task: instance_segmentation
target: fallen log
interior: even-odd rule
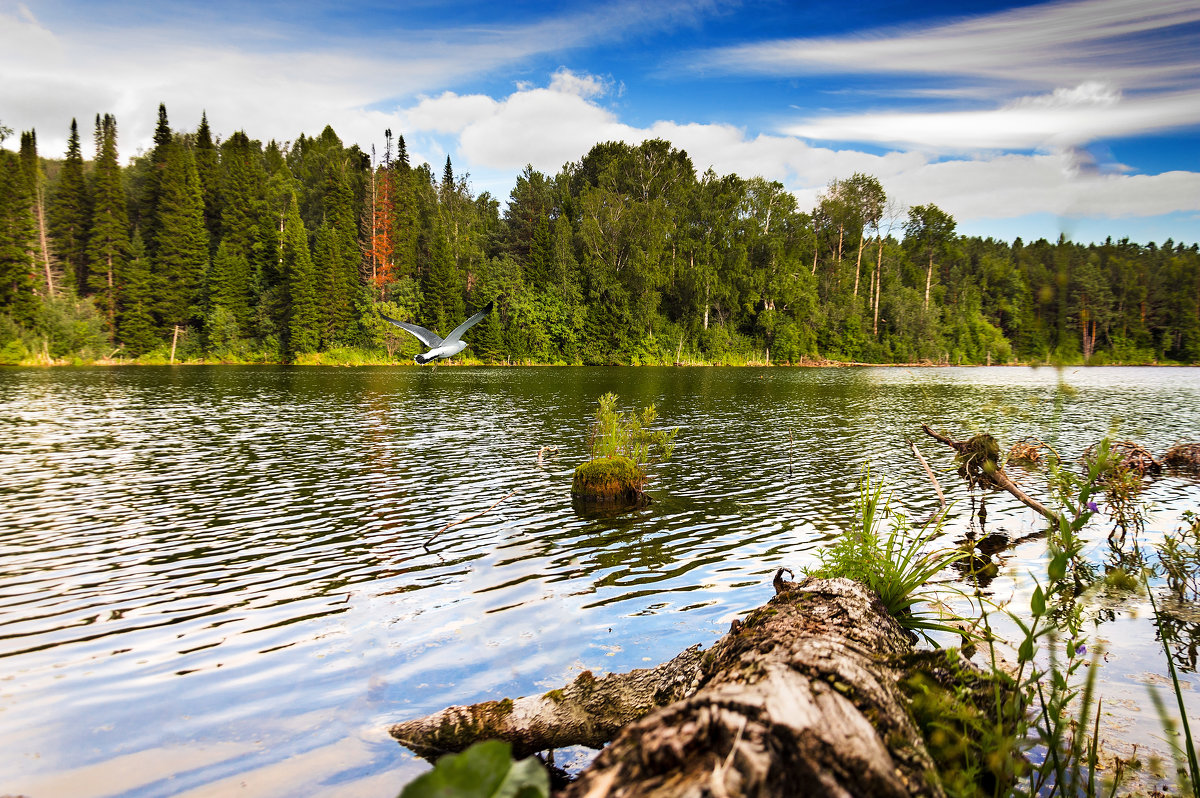
[[[944,651],[913,653],[909,636],[868,588],[846,579],[808,579],[798,583],[782,579],[782,570],[775,578],[776,596],[738,623],[704,655],[689,648],[686,663],[664,682],[681,695],[622,727],[613,740],[562,794],[576,798],[643,796],[942,796],[938,772],[901,686],[917,672],[981,673]],[[457,708],[392,726],[391,734],[419,753],[438,748],[451,751],[488,736],[499,736],[528,751],[533,739],[598,746],[597,737],[573,735],[582,709],[592,694],[580,688],[581,676],[556,699],[546,696]],[[636,678],[643,683],[654,683],[653,669]],[[697,678],[690,682],[693,654],[698,660]],[[499,716],[503,723],[486,725],[483,720]],[[943,664],[929,668],[929,655]],[[620,674],[593,681],[592,688]],[[947,668],[944,655],[958,663]],[[609,700],[623,702],[619,692]]]
[[[514,758],[523,758],[537,752],[576,745],[600,748],[612,739],[622,727],[655,709],[694,693],[701,677],[701,652],[695,644],[670,661],[652,669],[638,669],[628,673],[610,674],[598,679],[588,671],[584,671],[570,684],[542,695],[484,702],[469,706],[452,706],[431,715],[395,724],[390,729],[391,736],[419,755],[431,761],[444,753],[462,751],[479,740],[500,739],[511,742]]]
[[[1039,502],[1026,494],[1006,474],[999,462],[999,447],[994,438],[986,433],[974,436],[966,441],[958,441],[933,429],[927,424],[921,424],[922,430],[932,437],[958,451],[959,472],[973,486],[1004,490],[1026,505],[1052,521],[1057,520],[1057,515]]]

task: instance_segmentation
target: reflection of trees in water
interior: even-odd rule
[[[1173,659],[1178,667],[1185,672],[1196,672],[1200,647],[1200,608],[1178,604],[1173,602],[1161,609],[1158,618],[1159,637],[1166,639]]]

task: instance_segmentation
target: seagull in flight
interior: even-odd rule
[[[494,301],[490,301],[488,305],[458,326],[444,339],[438,336],[435,332],[417,325],[397,320],[381,314],[382,318],[417,337],[430,350],[422,354],[417,354],[414,359],[417,364],[425,364],[435,360],[449,358],[461,352],[468,344],[460,339],[466,331],[480,321],[493,310]]]

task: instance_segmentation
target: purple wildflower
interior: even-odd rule
[[[1086,508],[1092,512],[1098,512],[1099,510],[1098,505],[1094,501],[1090,501],[1086,503]]]
[[[1076,656],[1081,656],[1087,654],[1087,646],[1084,644],[1079,644],[1076,648],[1075,652]]]

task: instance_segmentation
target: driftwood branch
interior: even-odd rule
[[[536,752],[574,745],[600,748],[610,741],[623,726],[646,715],[650,711],[691,694],[699,684],[702,654],[696,644],[668,662],[656,667],[596,678],[590,672],[584,671],[569,685],[542,695],[486,702],[469,706],[453,706],[428,716],[396,724],[390,728],[390,735],[421,756],[432,759],[443,753],[460,751],[479,740],[497,738],[512,743],[514,757],[521,758]]]
[[[427,549],[429,544],[439,535],[449,529],[457,525],[481,516],[489,512],[516,492],[515,488],[486,509],[474,514],[467,516],[446,524],[429,537],[422,545]]]
[[[946,508],[947,504],[944,494],[934,473],[917,447],[914,441],[909,441],[913,452],[929,478],[939,499],[942,509]]]
[[[1024,504],[1052,521],[1057,520],[1057,515],[1039,502],[1028,495],[1008,477],[996,459],[988,459],[977,463],[971,467],[969,477],[985,485],[1006,491]],[[921,424],[922,430],[932,437],[956,450],[961,457],[968,458],[978,457],[978,450],[975,442],[978,436],[967,441],[957,441],[933,429],[927,424]]]

